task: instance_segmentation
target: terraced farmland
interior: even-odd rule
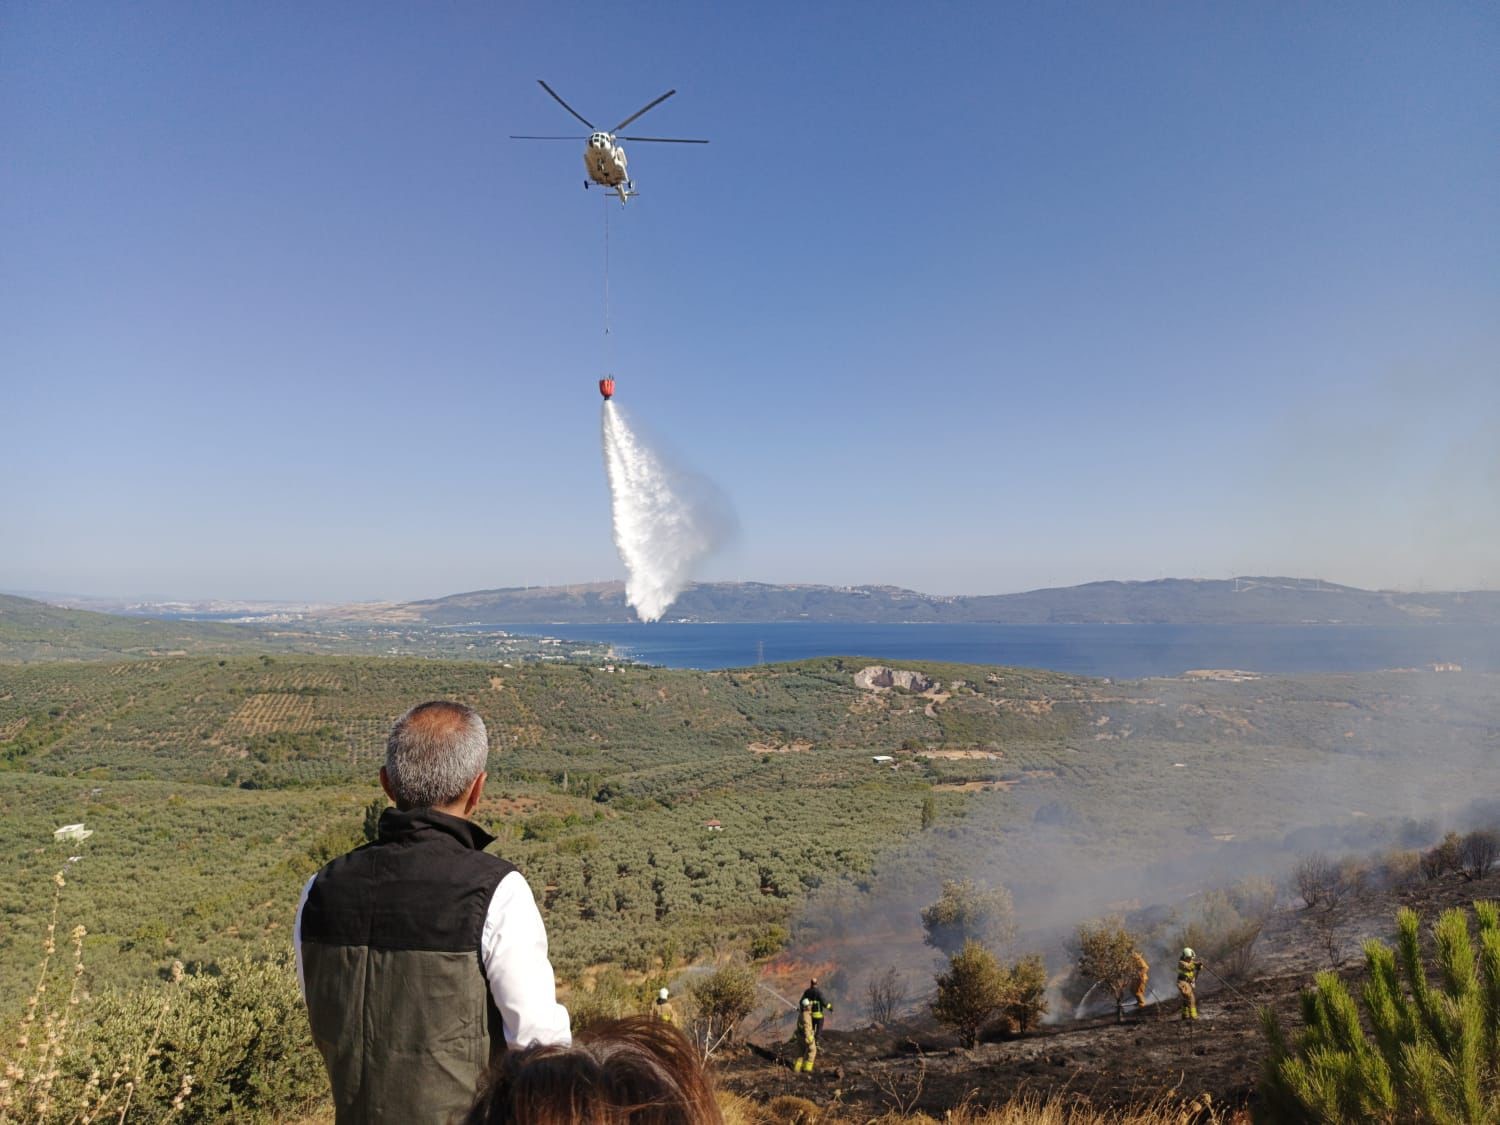
[[[1347,775],[1425,808],[1494,783],[1500,704],[1493,678],[1396,673],[1222,682],[1153,681],[1117,685],[1042,672],[962,666],[925,666],[930,690],[860,689],[854,677],[869,662],[834,659],[719,673],[547,664],[501,669],[493,663],[265,654],[0,667],[0,793],[17,813],[0,826],[0,855],[20,877],[0,889],[0,980],[14,987],[34,962],[50,874],[74,853],[68,904],[89,927],[90,971],[96,981],[139,979],[175,959],[212,959],[237,949],[281,949],[300,882],[326,858],[358,841],[390,721],[413,701],[458,698],[480,709],[492,731],[491,782],[478,816],[502,838],[497,848],[527,871],[549,914],[555,959],[566,977],[602,961],[633,965],[770,942],[788,926],[814,939],[821,928],[855,925],[862,901],[919,899],[946,873],[973,871],[1018,887],[1048,882],[1039,847],[1096,865],[1201,850],[1216,837],[1277,841],[1299,825],[1323,825],[1369,812],[1325,782]],[[51,829],[80,820],[98,832],[75,852],[51,842]],[[932,796],[937,820],[922,832],[920,809]],[[1412,746],[1430,751],[1414,775]]]

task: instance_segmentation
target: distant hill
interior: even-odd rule
[[[398,612],[399,623],[379,622],[351,613],[313,621],[245,623],[209,622],[106,613],[56,606],[28,598],[0,594],[0,664],[39,662],[144,659],[183,655],[214,656],[284,653],[472,658],[480,650],[492,660],[512,660],[592,658],[604,650],[587,643],[523,636],[498,637],[474,634],[458,629],[431,627]]]
[[[1174,579],[1134,582],[1104,582],[1002,595],[936,596],[890,586],[841,587],[752,583],[704,583],[692,585],[670,608],[666,619],[697,622],[774,622],[1068,624],[1078,623],[1245,624],[1329,623],[1367,625],[1479,623],[1500,624],[1500,592],[1409,593],[1365,590],[1313,580],[1278,577],[1246,577],[1226,580]],[[588,624],[623,623],[637,620],[625,601],[622,582],[570,586],[509,588],[471,592],[407,604],[402,610],[428,624]]]
[[[113,656],[150,656],[241,651],[267,647],[266,637],[258,631],[232,625],[137,618],[55,607],[39,601],[0,594],[0,660],[21,661],[65,659],[91,659]]]

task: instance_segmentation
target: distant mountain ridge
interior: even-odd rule
[[[228,651],[244,651],[266,646],[264,633],[244,627],[202,622],[156,620],[57,607],[32,599],[0,594],[0,660],[96,659],[118,656],[156,656]]]
[[[893,586],[842,587],[735,582],[695,583],[670,607],[664,620],[696,622],[959,623],[994,624],[1344,624],[1349,625],[1500,624],[1500,591],[1417,593],[1366,590],[1310,579],[1258,576],[1219,580],[1177,578],[1132,582],[1110,581],[1000,595],[933,596]],[[623,582],[551,587],[523,587],[476,591],[409,603],[399,608],[405,616],[431,624],[619,624],[637,620],[625,599]]]

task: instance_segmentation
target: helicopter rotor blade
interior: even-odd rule
[[[612,131],[616,133],[676,93],[675,88],[660,96],[618,124]]]
[[[544,81],[539,79],[539,85],[567,111],[591,130],[595,130],[595,126],[570,106]]]
[[[589,138],[582,136],[546,136],[524,135],[510,135],[510,139],[546,140],[559,141],[583,141]]]
[[[706,144],[711,142],[704,139],[690,139],[623,136],[617,138],[621,140],[635,142],[668,143],[681,143]]]

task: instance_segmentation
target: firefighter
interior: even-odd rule
[[[826,1014],[831,1012],[833,1005],[824,996],[818,986],[817,978],[811,978],[809,987],[803,993],[801,999],[804,1004],[810,1004],[812,1013],[813,1026],[815,1035],[821,1031]]]
[[[800,1052],[793,1067],[796,1072],[813,1073],[817,1050],[816,1021],[813,1014],[813,1002],[804,996],[801,1003],[795,1035]]]
[[[652,1015],[655,1020],[669,1024],[675,1024],[676,1020],[674,1010],[670,1002],[670,994],[668,988],[664,987],[659,990],[652,1008]]]
[[[1191,947],[1184,947],[1177,965],[1177,988],[1183,999],[1182,1019],[1187,1020],[1195,1020],[1199,1018],[1196,1002],[1195,984],[1199,972],[1203,967],[1203,962],[1197,959],[1195,952]]]
[[[1149,975],[1149,965],[1147,961],[1138,950],[1132,952],[1132,958],[1136,973],[1133,989],[1136,1001],[1137,1010],[1143,1009],[1146,1003],[1146,998]]]

